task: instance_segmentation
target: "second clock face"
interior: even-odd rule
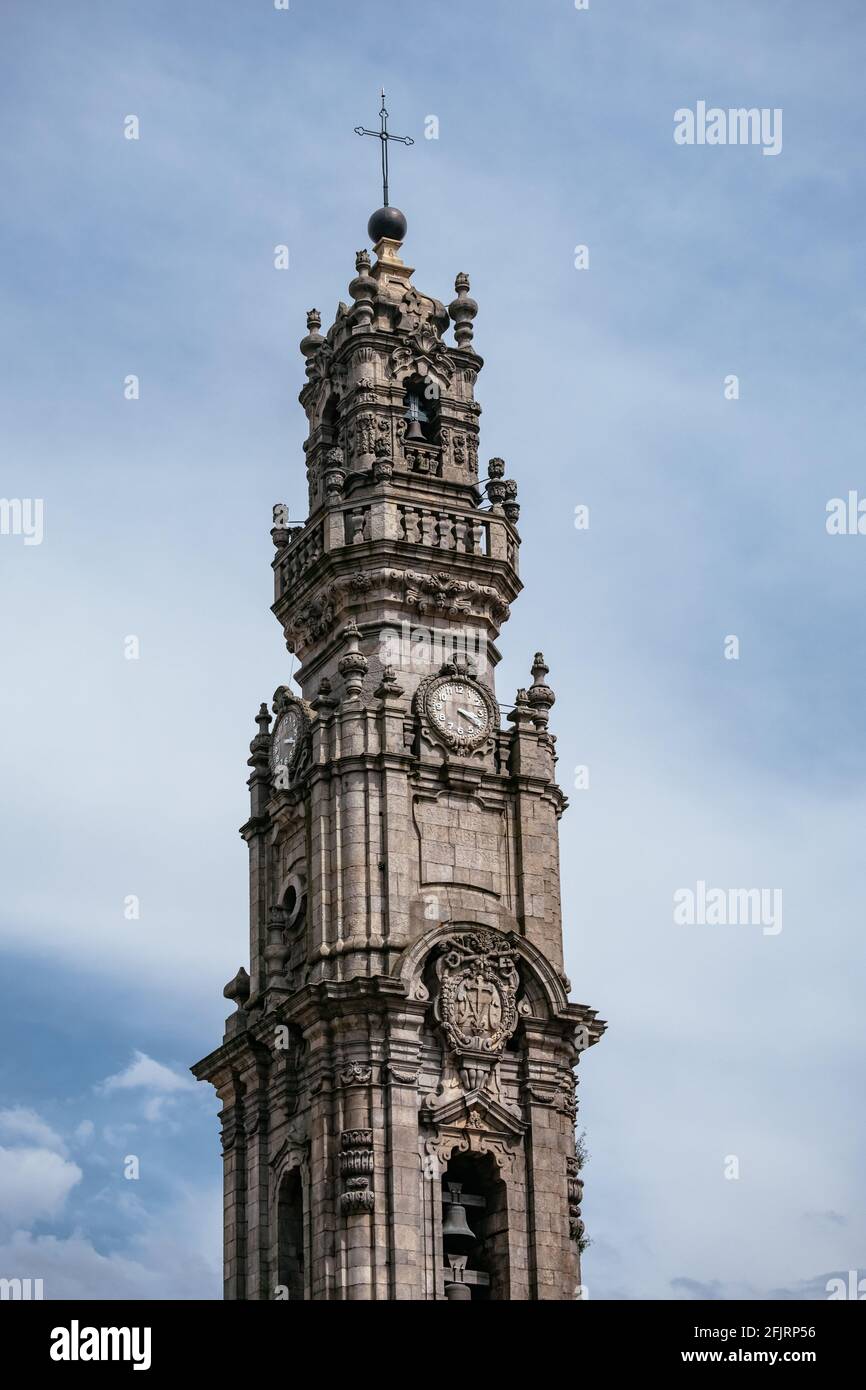
[[[492,720],[487,704],[480,692],[469,682],[457,678],[444,680],[433,688],[428,699],[429,716],[434,727],[443,735],[464,744],[474,745],[483,741],[489,736]]]
[[[278,767],[290,767],[300,738],[303,731],[303,720],[301,712],[297,707],[291,707],[280,716],[273,733],[271,748],[271,765],[274,773]]]

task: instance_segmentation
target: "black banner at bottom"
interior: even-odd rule
[[[655,1370],[701,1366],[804,1366],[826,1373],[851,1364],[861,1346],[866,1325],[858,1302],[597,1302],[520,1304],[500,1323],[502,1305],[490,1303],[460,1312],[443,1304],[438,1314],[412,1303],[305,1303],[129,1302],[35,1302],[0,1301],[0,1324],[19,1367],[58,1378],[99,1375],[101,1370],[142,1375],[256,1373],[255,1367],[284,1368],[289,1375],[308,1376],[311,1362],[331,1373],[342,1365],[376,1379],[403,1378],[413,1368],[423,1371],[426,1358],[447,1351],[450,1359],[466,1338],[484,1335],[485,1364],[528,1352],[543,1359],[537,1371],[553,1372],[561,1356],[569,1363],[568,1374],[580,1377],[588,1371]],[[399,1359],[404,1343],[410,1362]]]

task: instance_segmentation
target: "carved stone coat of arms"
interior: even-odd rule
[[[436,973],[439,985],[435,1002],[435,1013],[450,1047],[457,1053],[480,1052],[494,1056],[500,1052],[514,1031],[518,1020],[516,998],[519,982],[515,952],[500,933],[485,929],[477,929],[456,934],[444,943],[443,951],[436,963]]]

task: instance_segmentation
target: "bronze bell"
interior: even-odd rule
[[[471,1299],[471,1288],[465,1281],[465,1274],[467,1259],[466,1255],[458,1256],[452,1254],[448,1256],[451,1279],[446,1276],[445,1291],[446,1299],[452,1301],[466,1301]]]
[[[453,1301],[469,1301],[472,1297],[471,1289],[468,1284],[462,1283],[452,1282],[445,1285],[445,1294],[446,1300]]]
[[[413,417],[408,419],[404,437],[404,442],[425,442],[425,437],[423,433],[419,419]]]
[[[465,1207],[458,1202],[452,1201],[445,1216],[443,1227],[443,1236],[446,1243],[450,1248],[461,1248],[468,1249],[476,1244],[476,1237],[469,1225]]]

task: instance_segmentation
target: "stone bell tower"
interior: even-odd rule
[[[232,1299],[573,1299],[580,1283],[580,1158],[575,1151],[575,1064],[605,1029],[592,1009],[569,1001],[563,959],[557,823],[567,802],[555,779],[555,741],[548,724],[554,699],[541,653],[503,722],[495,689],[499,633],[520,590],[517,487],[496,458],[479,479],[479,414],[474,387],[483,364],[472,343],[477,306],[461,273],[449,308],[416,288],[400,254],[407,223],[397,208],[384,207],[369,220],[375,259],[359,251],[354,277],[326,335],[314,310],[300,348],[306,364],[308,520],[291,526],[284,506],[274,508],[275,614],[298,664],[299,694],[283,684],[260,710],[249,761],[250,815],[242,829],[250,856],[250,962],[224,990],[235,1005],[220,1046],[192,1070],[215,1086],[221,1100],[225,1191],[225,1297]]]

